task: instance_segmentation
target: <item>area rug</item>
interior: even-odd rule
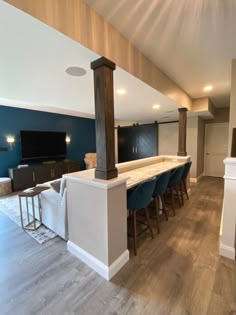
[[[5,197],[0,198],[0,210],[19,226],[21,227],[21,223],[20,212],[18,195],[12,195],[14,196]],[[57,234],[52,231],[42,224],[37,230],[33,231],[23,230],[36,240],[38,243],[42,244],[57,236]],[[27,210],[23,209],[24,224],[28,224],[26,222],[27,215],[26,217],[26,211]],[[32,216],[31,215],[30,221],[32,220]]]

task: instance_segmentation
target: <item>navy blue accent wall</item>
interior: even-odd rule
[[[71,137],[71,143],[67,145],[67,159],[80,160],[81,169],[84,169],[84,154],[88,152],[96,152],[95,127],[95,119],[90,119],[77,117],[32,110],[16,108],[14,107],[0,106],[0,148],[8,148],[7,152],[0,149],[0,177],[8,176],[8,168],[15,167],[21,162],[21,157],[20,130],[51,131],[61,131],[66,132],[67,135]],[[16,140],[11,150],[9,144],[5,141],[8,135],[14,136]]]

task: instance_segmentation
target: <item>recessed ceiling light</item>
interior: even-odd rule
[[[123,95],[127,93],[127,91],[125,89],[121,88],[122,89],[117,89],[116,91],[118,95]]]
[[[206,85],[203,89],[204,92],[205,90],[205,92],[213,90],[213,86],[209,85],[207,87]]]
[[[87,73],[86,70],[78,66],[71,66],[69,67],[64,71],[68,74],[72,76],[83,76]]]
[[[155,104],[151,107],[154,109],[159,109],[160,107],[160,105],[159,104]]]

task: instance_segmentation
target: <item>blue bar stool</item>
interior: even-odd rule
[[[157,228],[157,232],[160,233],[159,216],[160,203],[160,199],[161,199],[162,205],[162,209],[164,214],[166,218],[167,221],[168,219],[168,215],[166,207],[164,198],[164,194],[166,193],[169,180],[171,175],[171,171],[168,171],[161,174],[161,175],[157,177],[156,183],[153,194],[153,197],[155,201],[156,216]]]
[[[182,191],[182,189],[180,189],[180,186],[184,169],[184,165],[173,170],[170,177],[168,185],[171,195],[172,207],[174,217],[175,215],[175,208],[174,195],[174,191],[176,191],[176,193],[179,203],[179,207],[181,207],[181,204],[180,195]]]
[[[127,192],[127,207],[129,210],[129,215],[131,219],[132,225],[133,235],[132,235],[134,242],[133,241],[134,249],[134,254],[136,257],[137,253],[137,229],[136,225],[137,221],[136,216],[138,211],[144,209],[147,223],[147,228],[140,233],[140,234],[148,229],[149,229],[152,238],[153,238],[153,234],[148,210],[147,208],[150,203],[151,202],[154,189],[155,188],[156,178],[153,178],[153,179],[146,181],[138,186],[137,187],[136,189]],[[141,222],[139,222],[143,224],[145,223]]]

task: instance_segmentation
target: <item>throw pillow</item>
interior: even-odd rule
[[[56,180],[51,183],[50,184],[53,189],[58,193],[60,193],[61,180]]]

